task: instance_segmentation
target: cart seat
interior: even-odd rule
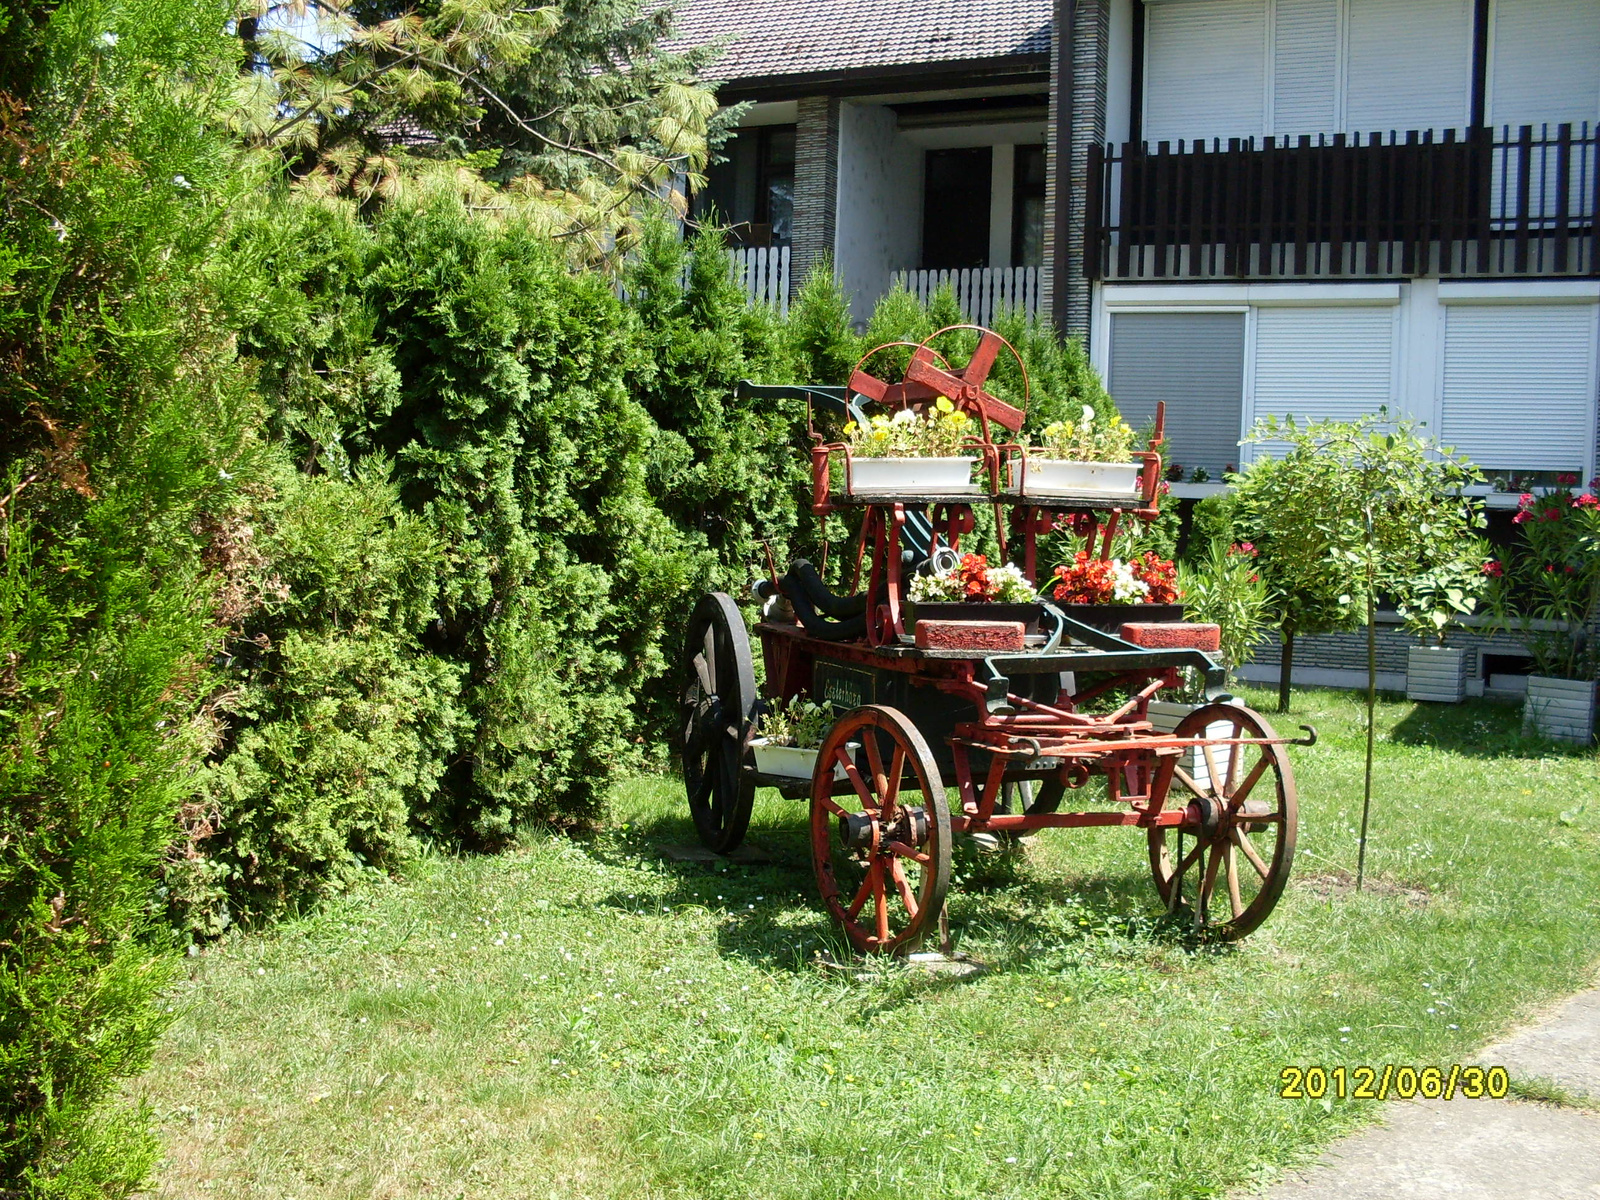
[[[1220,648],[1220,628],[1218,624],[1182,622],[1132,622],[1122,624],[1119,635],[1123,640],[1148,649],[1192,649],[1215,654]]]

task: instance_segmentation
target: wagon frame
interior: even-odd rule
[[[1018,650],[918,645],[908,630],[905,590],[911,574],[942,552],[954,555],[974,525],[974,505],[993,504],[1001,550],[1037,582],[1039,537],[1069,529],[1090,555],[1108,558],[1121,520],[1158,514],[1162,413],[1141,462],[1139,491],[1132,504],[1091,493],[1041,497],[1008,490],[1007,467],[1026,455],[1019,443],[994,438],[994,425],[1017,434],[1025,413],[985,392],[986,377],[1005,342],[989,330],[956,325],[913,347],[903,380],[891,385],[865,372],[865,357],[845,388],[765,388],[742,384],[747,393],[807,400],[815,514],[863,509],[852,588],[840,597],[802,560],[756,585],[768,609],[755,628],[765,666],[765,694],[758,696],[748,634],[739,608],[727,594],[708,593],[695,608],[686,632],[681,743],[690,810],[703,843],[723,854],[744,839],[757,786],[808,801],[810,849],[822,903],[858,951],[900,953],[917,948],[943,921],[954,834],[1014,836],[1046,828],[1131,827],[1144,830],[1155,891],[1169,912],[1185,911],[1204,937],[1233,940],[1257,928],[1280,898],[1293,864],[1298,798],[1285,747],[1316,739],[1279,737],[1262,717],[1223,694],[1226,673],[1200,645],[1215,645],[1215,627],[1137,620],[1138,610],[1040,603],[1040,628]],[[815,405],[862,415],[862,402],[921,410],[942,395],[975,416],[981,434],[971,444],[987,489],[980,495],[851,495],[849,447],[816,432]],[[762,774],[749,749],[764,705],[801,696],[832,705],[838,717],[820,747],[811,779]],[[1204,678],[1206,700],[1168,733],[1154,728],[1147,705],[1187,668]],[[960,328],[978,332],[978,346],[967,366],[955,372],[930,343]],[[1067,812],[1061,806],[1101,779],[1106,793]],[[842,459],[846,489],[836,495],[830,468]]]

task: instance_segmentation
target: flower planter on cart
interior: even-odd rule
[[[1144,468],[1142,463],[1110,463],[1062,460],[1028,456],[1010,462],[1010,481],[1012,489],[1020,495],[1040,498],[1095,495],[1120,500],[1136,500],[1140,495]]]
[[[977,459],[972,457],[918,457],[872,458],[852,456],[847,467],[849,496],[968,495],[979,495],[980,485],[972,479]]]
[[[1524,710],[1523,729],[1556,740],[1588,746],[1594,739],[1596,682],[1529,675]]]

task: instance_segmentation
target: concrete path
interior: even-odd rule
[[[1271,1200],[1600,1200],[1600,1110],[1511,1100],[1393,1101],[1383,1123],[1331,1147],[1316,1164],[1269,1190]],[[1514,1081],[1539,1080],[1600,1106],[1600,993],[1600,989],[1575,996],[1546,1019],[1477,1055],[1479,1064],[1505,1066]]]

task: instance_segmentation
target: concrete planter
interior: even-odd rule
[[[1143,464],[1106,463],[1059,460],[1029,456],[1023,465],[1013,460],[1011,467],[1011,486],[1022,495],[1037,496],[1093,494],[1130,498],[1139,496]]]
[[[765,739],[755,739],[750,744],[754,757],[757,771],[764,775],[809,780],[814,776],[819,747],[804,748],[774,745]],[[836,766],[834,770],[835,779],[841,781],[848,778],[842,766]],[[856,743],[846,743],[851,748],[855,748]]]
[[[980,493],[980,485],[972,479],[972,470],[978,459],[971,457],[911,458],[874,458],[852,457],[849,467],[849,494],[853,496],[878,495],[910,496],[921,495],[959,495]]]
[[[1529,675],[1524,711],[1523,729],[1555,740],[1587,745],[1593,741],[1596,698],[1596,685],[1594,681],[1572,680]]]
[[[1459,703],[1465,698],[1466,688],[1467,650],[1450,647],[1421,645],[1410,647],[1407,668],[1407,699],[1451,703]]]
[[[1174,732],[1181,721],[1200,706],[1175,702],[1152,700],[1148,707],[1148,717],[1157,732],[1169,734]],[[1204,754],[1197,748],[1190,748],[1179,760],[1179,765],[1202,787],[1210,787],[1209,770]],[[1211,723],[1206,730],[1207,737],[1222,738],[1232,735],[1233,726],[1229,721]]]

